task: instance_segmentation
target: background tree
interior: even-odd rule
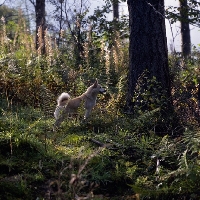
[[[59,38],[60,43],[62,41],[61,36],[67,38],[64,43],[65,48],[70,48],[74,53],[74,58],[75,66],[80,67],[78,66],[82,64],[84,52],[83,43],[84,45],[83,39],[84,41],[84,31],[83,31],[86,26],[86,16],[88,12],[89,4],[87,0],[79,0],[72,2],[70,2],[66,0],[60,0],[58,5],[58,0],[50,0],[50,2],[54,7],[54,17],[55,21],[59,22],[59,28],[57,28],[60,35]],[[61,31],[64,30],[65,28],[65,31]]]
[[[45,9],[45,0],[29,0],[34,6],[35,10],[36,24],[36,42],[35,40],[36,51],[37,49],[39,53],[44,54],[46,53],[45,46],[45,32],[46,28]]]
[[[188,57],[191,53],[191,45],[190,28],[189,26],[190,24],[194,26],[199,26],[200,22],[199,17],[200,12],[199,10],[200,2],[195,0],[179,0],[179,5],[178,7],[174,6],[170,6],[170,7],[166,9],[166,15],[169,20],[173,23],[177,21],[179,21],[181,25],[181,39],[182,41],[181,50],[184,57]]]
[[[143,110],[149,110],[153,106],[154,108],[160,105],[164,113],[168,108],[170,111],[171,103],[171,95],[170,80],[168,62],[168,56],[166,34],[165,26],[164,5],[164,0],[160,0],[136,1],[128,0],[129,19],[130,31],[129,61],[128,82],[128,87],[127,100],[126,105],[128,109],[128,112],[133,112],[138,107]],[[158,104],[155,102],[159,102]]]
[[[58,42],[58,46],[59,46],[62,35],[62,30],[63,16],[63,6],[64,0],[59,0],[60,6],[60,12],[59,27],[59,33]]]
[[[118,20],[119,18],[119,0],[113,0],[113,4],[112,2],[113,6],[113,19],[114,19]]]
[[[188,1],[186,0],[179,0],[180,6],[180,16],[181,32],[181,36],[182,42],[181,46],[183,57],[187,58],[191,53],[191,42],[190,31],[189,18],[188,13],[189,15],[188,8]]]

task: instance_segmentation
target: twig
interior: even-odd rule
[[[106,145],[106,144],[103,143],[92,138],[90,138],[90,142],[91,141],[98,145],[102,147]]]
[[[109,148],[109,150],[115,150],[120,148],[114,147],[112,146],[115,144],[107,143],[103,143],[99,141],[92,138],[90,138],[90,141],[93,142],[99,146],[105,148]]]

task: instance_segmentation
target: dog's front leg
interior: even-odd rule
[[[90,114],[92,109],[86,109],[84,117],[84,119],[87,119],[88,118]]]

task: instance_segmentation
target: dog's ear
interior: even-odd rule
[[[94,84],[93,85],[93,86],[95,89],[98,85],[98,80],[96,79]]]

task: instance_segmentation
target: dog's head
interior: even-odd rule
[[[97,92],[102,94],[106,92],[106,89],[104,88],[99,84],[98,85],[98,81],[96,78],[96,80],[92,87],[97,91]]]

